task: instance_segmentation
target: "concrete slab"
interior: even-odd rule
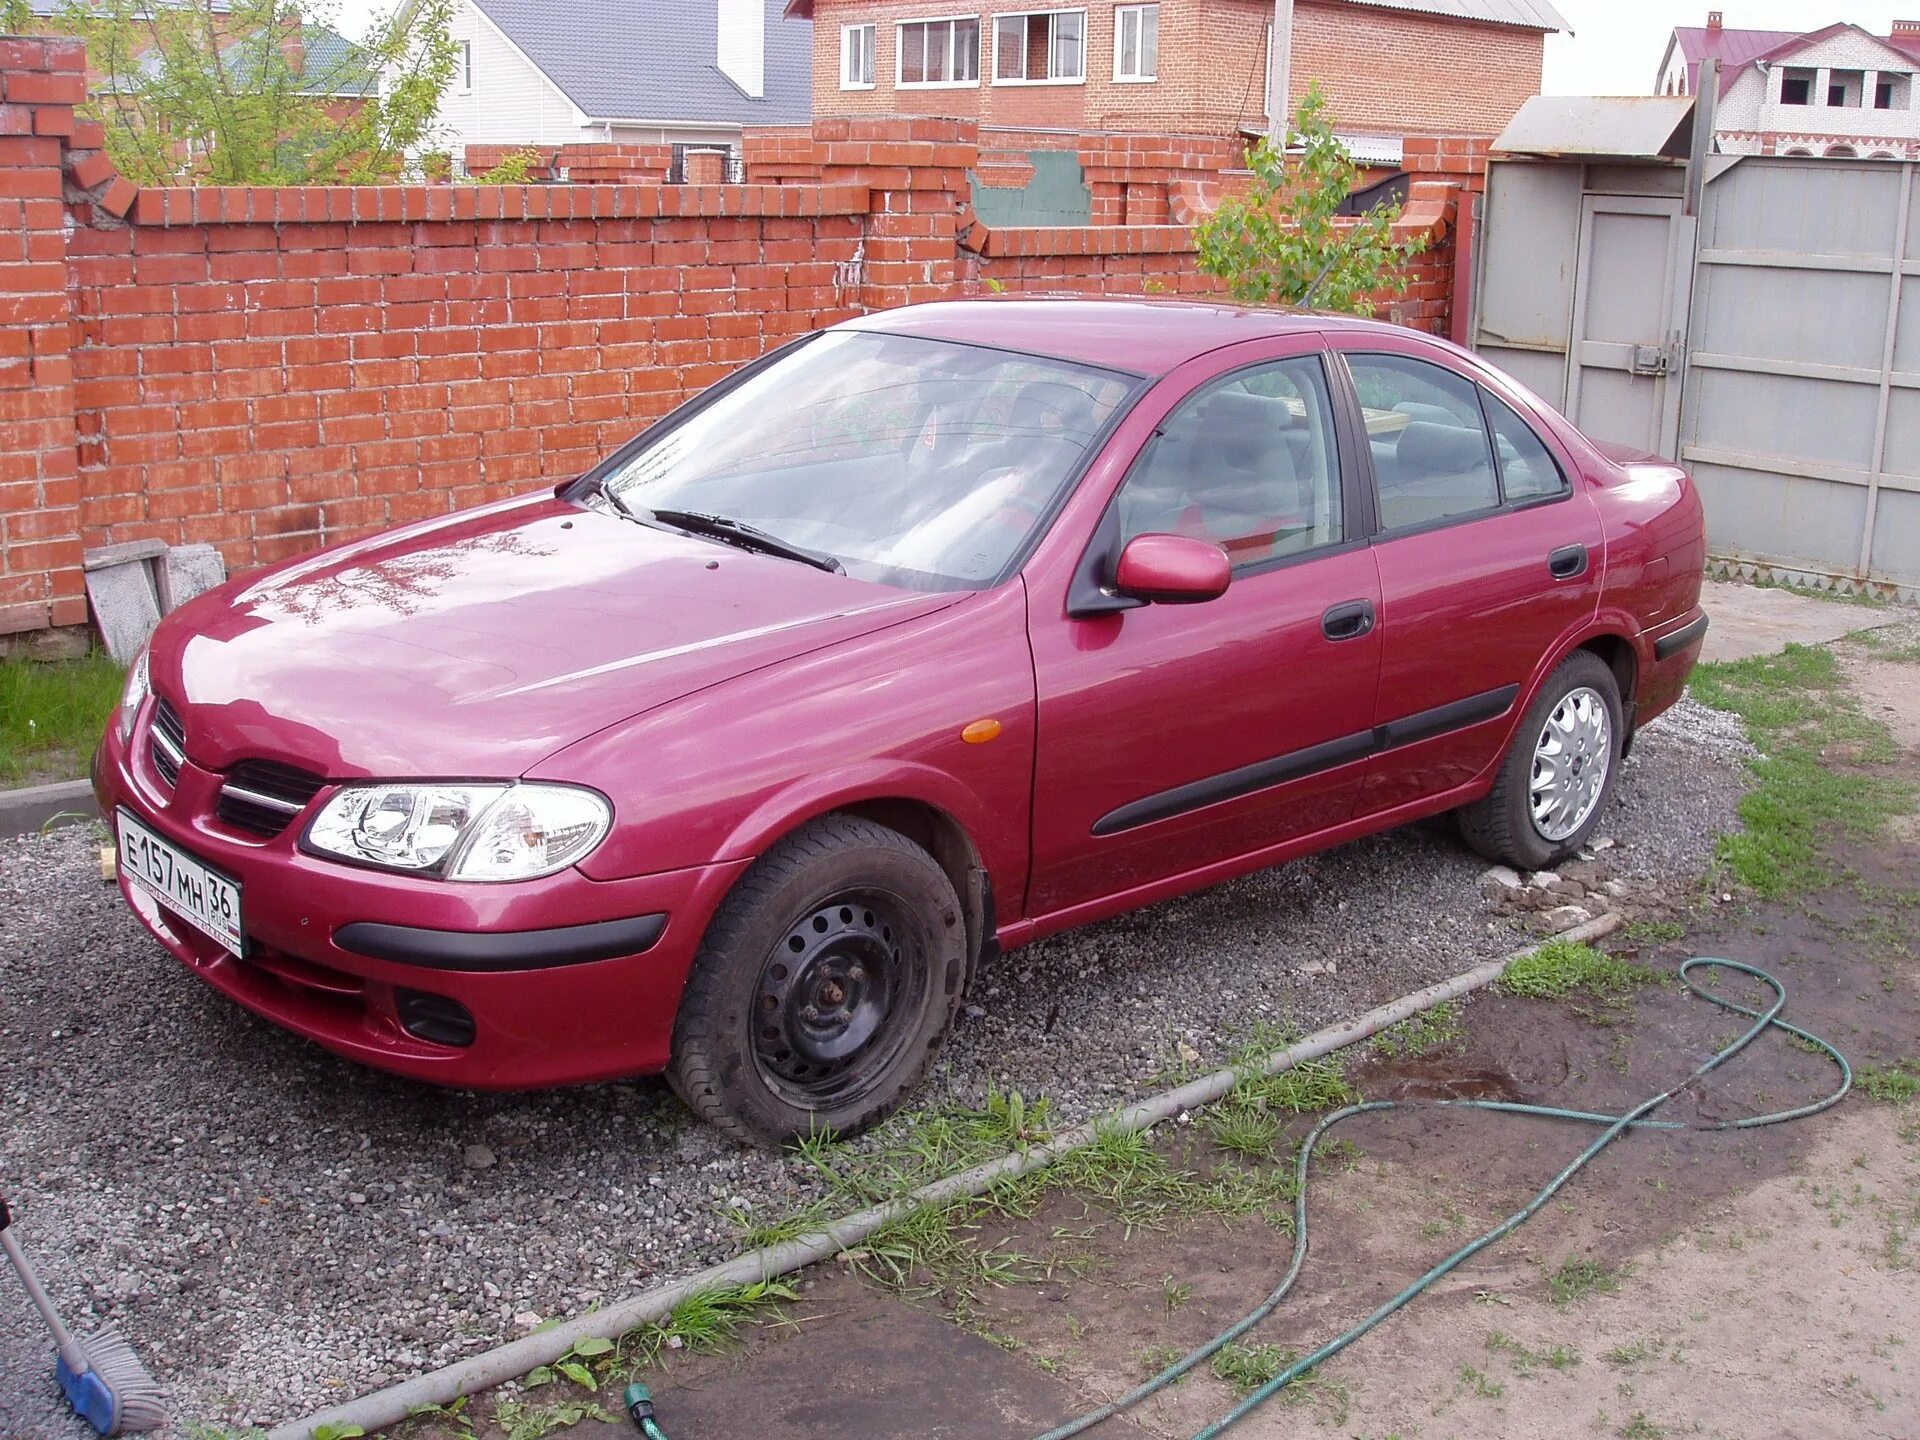
[[[91,607],[110,656],[122,664],[129,664],[156,627],[160,613],[149,562],[143,559],[85,571],[85,583]]]
[[[797,1324],[756,1331],[744,1350],[730,1357],[668,1357],[664,1366],[643,1377],[653,1392],[659,1422],[669,1436],[834,1440],[911,1435],[921,1440],[1026,1440],[1084,1409],[1088,1401],[1029,1362],[923,1310],[832,1273],[821,1277],[793,1313]],[[636,1432],[624,1419],[618,1426],[588,1421],[564,1432],[568,1440],[632,1440]]]
[[[211,544],[171,545],[158,566],[158,597],[161,613],[167,613],[226,580],[226,569],[223,557]]]
[[[1708,580],[1703,587],[1702,603],[1711,619],[1701,658],[1712,663],[1780,652],[1790,643],[1827,644],[1855,631],[1895,624],[1905,612],[1853,603],[1842,599],[1823,599],[1787,589]]]

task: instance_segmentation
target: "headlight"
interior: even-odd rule
[[[611,807],[597,792],[571,786],[531,783],[362,784],[344,787],[328,801],[307,831],[306,844],[317,850],[365,864],[468,881],[514,881],[552,874],[582,859],[604,838],[611,824]]]
[[[123,741],[130,739],[135,720],[141,706],[150,693],[149,657],[147,648],[143,646],[129,668],[117,714],[119,732]]]

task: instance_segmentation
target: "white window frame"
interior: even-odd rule
[[[947,89],[978,88],[980,81],[978,77],[984,46],[980,42],[981,15],[975,14],[906,17],[896,22],[896,69],[895,84],[897,89]],[[910,27],[944,25],[949,27],[949,55],[958,55],[952,43],[954,32],[951,27],[969,21],[974,23],[976,37],[975,78],[960,80],[930,80],[908,81],[904,79],[905,30]]]
[[[992,80],[993,85],[1022,86],[1051,86],[1082,85],[1086,84],[1086,70],[1088,29],[1086,9],[1081,7],[998,12],[993,15]],[[1018,19],[1029,22],[1036,18],[1045,19],[1048,25],[1047,52],[1048,75],[1037,78],[1029,77],[1002,78],[999,73],[1000,45],[1000,25],[1003,20]],[[1080,22],[1080,73],[1076,76],[1055,77],[1051,73],[1054,61],[1055,34],[1053,24],[1054,16],[1078,15]]]
[[[1158,0],[1149,0],[1149,3],[1117,5],[1114,11],[1114,44],[1113,81],[1120,84],[1143,83],[1157,83]],[[1154,66],[1150,72],[1130,74],[1122,72],[1122,37],[1127,17],[1131,16],[1134,22],[1136,56],[1142,52],[1141,37],[1144,25],[1144,16],[1147,11],[1154,12],[1156,41]]]
[[[473,87],[473,42],[468,38],[456,42],[457,52],[456,93],[463,95],[471,94]]]
[[[873,22],[841,25],[840,68],[840,90],[871,90],[875,88],[877,68],[877,25]],[[854,35],[865,32],[865,56],[867,77],[864,81],[854,78],[851,73],[852,43]]]

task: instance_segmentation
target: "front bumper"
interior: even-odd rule
[[[241,884],[247,956],[239,959],[121,875],[121,893],[152,934],[193,973],[253,1012],[352,1060],[444,1085],[488,1089],[542,1088],[658,1071],[666,1066],[679,997],[707,922],[747,861],[602,882],[571,869],[543,879],[509,884],[455,884],[341,865],[300,852],[295,841],[330,786],[278,836],[266,840],[223,823],[214,812],[221,776],[186,762],[170,788],[154,769],[148,739],[150,702],[127,743],[111,728],[92,766],[96,795],[109,824],[122,808],[172,843]],[[462,1025],[423,1023],[420,1016],[458,1013],[423,996],[470,1016],[470,1042]]]

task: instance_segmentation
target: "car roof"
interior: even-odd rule
[[[1211,301],[1170,299],[1101,299],[1065,296],[973,299],[919,304],[863,315],[833,328],[901,334],[995,347],[1158,377],[1197,356],[1237,342],[1289,334],[1374,326],[1350,317],[1290,309],[1258,309]]]

